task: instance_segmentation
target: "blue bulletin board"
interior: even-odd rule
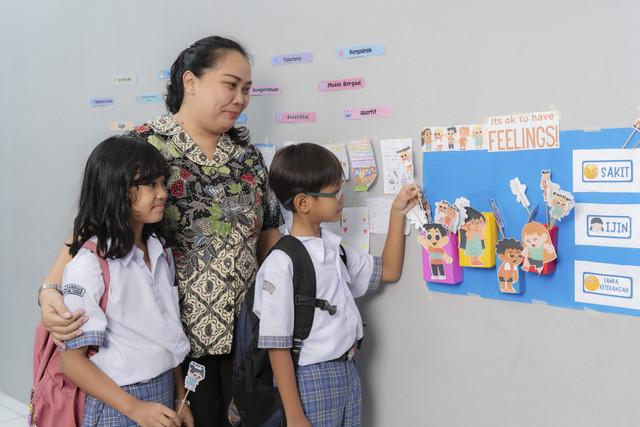
[[[526,194],[532,206],[539,204],[534,220],[546,224],[543,193],[540,187],[541,170],[550,169],[552,181],[573,194],[577,203],[618,204],[640,204],[640,193],[573,192],[572,150],[579,149],[589,149],[620,148],[632,132],[630,127],[589,132],[581,131],[560,131],[560,148],[511,152],[459,151],[423,152],[423,188],[433,210],[437,201],[446,200],[452,203],[459,197],[466,197],[474,209],[483,212],[491,212],[487,198],[495,199],[503,218],[505,237],[513,237],[521,241],[521,230],[528,220],[528,213],[511,192],[509,181],[517,176],[527,187]],[[640,249],[613,247],[575,245],[574,210],[568,216],[558,223],[557,270],[548,276],[521,271],[526,277],[526,290],[522,295],[504,294],[499,291],[496,268],[476,268],[464,267],[464,281],[455,285],[427,282],[428,290],[465,295],[477,295],[487,298],[528,303],[540,302],[555,306],[640,316],[640,310],[622,308],[604,305],[575,302],[574,260],[623,265],[640,265]],[[635,145],[639,136],[637,132],[629,147]]]

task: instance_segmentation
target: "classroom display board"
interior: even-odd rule
[[[526,188],[525,194],[530,203],[529,210],[538,205],[532,220],[544,224],[547,216],[541,186],[542,171],[550,169],[552,181],[575,196],[575,209],[554,224],[557,228],[555,271],[540,274],[519,269],[519,274],[526,286],[522,293],[501,293],[495,267],[487,268],[463,267],[463,280],[456,284],[438,283],[430,280],[426,282],[428,290],[511,301],[592,310],[638,316],[640,312],[640,269],[637,265],[640,258],[640,235],[638,231],[640,211],[640,187],[638,175],[638,151],[630,149],[620,149],[634,129],[620,128],[595,131],[560,131],[557,146],[547,149],[511,150],[444,150],[423,153],[423,184],[431,206],[442,200],[452,201],[461,197],[468,199],[472,207],[483,212],[492,212],[489,199],[495,201],[504,222],[504,237],[522,241],[522,231],[530,216],[513,192],[509,181],[517,177]]]

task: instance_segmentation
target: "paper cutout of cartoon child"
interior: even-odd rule
[[[195,392],[195,389],[199,382],[205,378],[205,367],[202,365],[192,360],[189,365],[187,376],[185,378],[184,385],[186,389]]]
[[[433,136],[436,144],[436,151],[442,151],[443,145],[443,141],[444,133],[443,129],[439,128],[433,132]]]
[[[470,131],[469,127],[465,126],[459,128],[459,138],[458,140],[460,148],[462,151],[466,150],[466,147],[470,133]]]
[[[560,220],[570,212],[574,205],[574,198],[572,194],[563,190],[559,190],[553,194],[551,200],[549,204],[550,209],[549,214],[554,220]]]
[[[589,231],[595,233],[601,233],[605,230],[603,230],[604,226],[603,221],[600,217],[593,217],[592,219],[591,217]]]
[[[450,150],[454,150],[455,138],[457,131],[455,127],[450,127],[448,128],[447,129],[447,133],[448,149]]]
[[[484,253],[485,247],[485,241],[484,243],[486,220],[483,214],[472,208],[465,207],[467,218],[461,228],[459,248],[464,250],[465,255],[469,256],[471,266],[482,266],[483,264],[481,257]]]
[[[435,223],[429,223],[424,226],[425,233],[420,234],[417,238],[418,242],[422,245],[429,254],[429,261],[432,273],[431,279],[436,280],[442,280],[446,279],[444,263],[450,264],[453,260],[453,258],[447,254],[443,247],[449,242],[449,238],[445,229],[441,224]]]
[[[427,128],[422,131],[422,145],[424,149],[424,151],[432,151],[432,145],[433,141],[432,130],[429,128]]]
[[[444,200],[436,203],[436,207],[435,222],[440,224],[444,226],[449,232],[455,232],[453,229],[456,222],[457,210],[457,206],[451,205],[448,201]]]
[[[400,158],[402,165],[407,173],[412,174],[412,167],[411,150],[409,146],[398,151],[398,154]]]
[[[557,257],[555,249],[548,231],[545,225],[535,222],[529,222],[523,227],[522,234],[522,241],[524,248],[522,252],[523,260],[522,270],[528,270],[530,266],[534,267],[538,273],[541,273],[545,263],[552,261]]]
[[[523,246],[521,242],[513,238],[507,238],[499,241],[495,246],[497,256],[503,262],[498,269],[497,275],[500,286],[500,292],[507,293],[516,293],[516,291],[513,287],[513,284],[519,281],[518,267],[523,260]]]
[[[483,148],[483,130],[482,126],[475,126],[473,129],[474,147],[478,150]]]

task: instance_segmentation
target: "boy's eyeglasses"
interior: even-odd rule
[[[312,196],[323,197],[335,197],[335,199],[339,202],[343,194],[343,187],[339,187],[341,188],[337,191],[332,193],[306,192],[302,193],[305,194]],[[289,204],[294,198],[296,196],[291,197],[285,201],[285,204]]]

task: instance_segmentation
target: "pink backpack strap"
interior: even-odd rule
[[[100,256],[101,252],[97,247],[96,243],[88,239],[82,246],[82,248],[85,248],[91,251],[96,257],[100,265],[102,271],[105,288],[104,292],[100,300],[99,305],[102,310],[106,312],[106,306],[108,298],[108,294],[110,282],[110,272],[107,260]]]

